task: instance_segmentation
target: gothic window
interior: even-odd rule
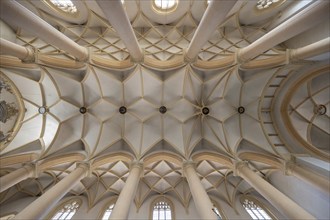
[[[242,203],[243,206],[250,216],[254,219],[259,220],[257,219],[264,220],[273,219],[266,211],[253,201],[249,199],[245,198]]]
[[[173,206],[169,200],[165,198],[158,198],[160,199],[156,199],[152,204],[152,220],[170,220],[174,219],[174,215]]]
[[[60,10],[67,13],[72,14],[76,14],[78,12],[77,8],[71,0],[49,0],[51,4],[58,8]]]
[[[214,206],[212,210],[213,210],[213,211],[216,215],[218,220],[222,220],[222,218],[218,208],[215,206]]]
[[[110,205],[109,205],[105,211],[104,212],[103,217],[102,215],[102,220],[108,220],[109,219],[115,204],[114,203]]]
[[[72,199],[66,202],[59,206],[50,219],[53,220],[67,220],[71,219],[76,212],[80,206],[81,205],[81,201]]]
[[[215,200],[211,199],[211,201],[213,204],[212,212],[213,210],[213,212],[216,216],[218,220],[222,220],[226,219],[225,215],[223,211],[219,205]]]
[[[171,12],[175,10],[178,4],[178,0],[153,0],[153,4],[152,5],[154,9],[158,12],[163,13],[167,13]]]
[[[267,9],[267,8],[275,6],[280,4],[284,2],[284,0],[258,0],[257,5],[256,3],[256,8],[259,10]]]

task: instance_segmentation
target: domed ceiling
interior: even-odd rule
[[[0,155],[5,158],[30,153],[36,154],[38,163],[74,153],[81,156],[78,160],[95,161],[108,155],[117,155],[119,159],[100,165],[72,191],[73,195],[86,193],[91,207],[107,196],[119,194],[129,173],[129,163],[133,160],[145,160],[144,174],[141,180],[135,202],[138,208],[148,196],[156,193],[173,195],[187,208],[191,196],[186,181],[182,176],[181,161],[196,159],[196,168],[207,191],[212,195],[223,198],[233,208],[236,192],[244,193],[250,190],[248,185],[218,161],[213,161],[197,155],[208,153],[225,157],[232,161],[241,160],[240,155],[247,152],[265,155],[277,160],[285,159],[283,155],[289,152],[274,125],[271,113],[274,96],[288,75],[298,72],[313,61],[255,69],[241,66],[237,63],[206,68],[198,63],[216,61],[234,55],[237,49],[247,46],[267,32],[281,10],[293,3],[285,0],[261,10],[256,8],[257,1],[242,1],[237,3],[225,21],[217,29],[200,51],[197,64],[185,63],[182,58],[207,7],[207,1],[178,1],[177,9],[172,12],[159,14],[153,10],[149,1],[125,1],[124,6],[140,46],[144,50],[145,61],[151,60],[166,63],[159,66],[131,62],[129,52],[116,32],[106,20],[102,11],[95,1],[73,1],[79,11],[76,16],[60,13],[50,6],[48,1],[19,1],[26,7],[82,46],[86,47],[100,62],[83,62],[66,69],[62,65],[39,63],[22,64],[20,68],[1,66],[1,73],[16,85],[22,97],[25,112],[16,137],[1,150]],[[329,89],[329,79],[326,84],[323,75],[305,82],[292,97],[289,107],[293,112],[289,116],[300,135],[308,142],[319,145],[315,137],[329,138],[329,127],[325,126],[329,119],[329,101],[324,101]],[[73,169],[75,160],[49,167],[38,178],[24,181],[1,197],[2,203],[22,194],[37,195],[55,183]],[[36,47],[41,54],[74,62],[74,57],[34,36],[23,29],[12,25],[15,30],[17,44]],[[287,47],[283,43],[255,58],[262,59],[284,54]],[[266,172],[275,167],[251,161],[255,170]],[[167,66],[166,61],[183,60],[179,64]],[[122,68],[114,68],[111,62],[123,62]],[[321,104],[328,110],[321,115]],[[303,127],[294,120],[303,121]],[[2,174],[11,171],[9,166]],[[300,94],[309,94],[307,99]],[[256,13],[248,13],[252,8]]]

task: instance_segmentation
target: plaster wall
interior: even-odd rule
[[[269,177],[270,183],[297,203],[311,214],[318,219],[330,219],[330,199],[329,194],[325,194],[316,188],[307,183],[304,182],[292,176],[285,176],[280,172],[279,171],[272,173]]]

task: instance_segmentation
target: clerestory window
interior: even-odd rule
[[[263,220],[268,220],[272,219],[268,213],[258,205],[253,202],[253,201],[248,199],[244,199],[243,203],[242,204],[245,209],[252,218],[258,220],[258,219]]]
[[[157,200],[157,202],[153,204],[152,219],[155,220],[170,220],[174,219],[173,212],[173,207],[171,207],[170,202],[166,200]]]
[[[258,0],[257,5],[256,3],[256,8],[259,10],[268,9],[266,8],[272,7],[276,5],[278,5],[284,2],[284,0]]]
[[[178,0],[153,0],[153,4],[152,5],[154,9],[158,12],[163,13],[167,13],[171,12],[175,10],[178,4]]]
[[[213,210],[213,211],[216,215],[218,220],[222,220],[222,218],[218,208],[214,206],[212,210]]]
[[[109,219],[112,212],[115,204],[110,204],[112,205],[109,205],[107,209],[105,211],[102,217],[102,220],[108,220]]]
[[[49,0],[52,4],[62,11],[70,14],[76,14],[77,12],[77,8],[71,0]]]
[[[70,220],[79,208],[81,203],[79,200],[72,199],[67,202],[66,202],[57,208],[57,209],[53,215],[50,219],[53,220]]]
[[[211,199],[211,201],[213,205],[213,206],[212,210],[215,215],[216,215],[217,219],[218,220],[222,220],[227,219],[223,211],[219,205],[216,201]]]

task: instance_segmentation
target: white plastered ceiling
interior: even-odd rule
[[[19,89],[23,99],[26,111],[21,127],[15,139],[0,152],[3,157],[32,152],[36,152],[40,161],[50,158],[77,152],[84,155],[89,162],[109,154],[121,152],[129,155],[136,160],[142,160],[157,153],[171,153],[183,160],[190,160],[194,154],[208,152],[222,155],[234,160],[243,152],[261,153],[276,159],[283,157],[280,153],[285,147],[273,125],[270,113],[272,99],[283,79],[298,69],[313,62],[307,62],[265,69],[243,71],[236,64],[222,69],[207,70],[199,69],[189,64],[167,71],[150,68],[142,64],[136,64],[128,69],[106,69],[96,65],[85,64],[81,69],[66,69],[39,65],[33,69],[20,69],[2,67],[1,71],[13,81]],[[177,55],[182,55],[189,44],[201,18],[207,6],[205,1],[181,1],[176,12],[159,16],[149,9],[146,1],[127,1],[124,5],[140,45],[146,55],[160,61],[175,59]],[[38,1],[19,1],[82,46],[88,47],[92,53],[114,60],[120,61],[129,59],[129,53],[115,31],[105,19],[102,11],[94,1],[86,1],[77,5],[82,14],[76,20],[57,14]],[[234,53],[238,49],[246,46],[266,33],[267,28],[277,19],[277,14],[290,3],[284,4],[268,13],[248,15],[246,11],[257,1],[241,1],[224,24],[220,25],[198,55],[199,60],[210,61],[220,59]],[[138,208],[151,195],[168,193],[174,196],[187,208],[191,195],[185,179],[182,175],[182,167],[166,158],[153,162],[144,167],[144,175],[141,179],[135,202]],[[129,173],[129,163],[124,160],[118,160],[98,167],[71,192],[77,195],[85,193],[88,197],[90,208],[108,196],[119,195]],[[235,196],[239,193],[251,193],[250,187],[238,177],[233,176],[232,170],[220,163],[205,159],[196,162],[196,169],[206,190],[235,208]],[[2,194],[0,198],[2,203],[23,195],[39,195],[73,170],[75,166],[73,162],[48,168],[38,179],[24,181]],[[40,52],[53,56],[74,59],[72,56],[41,40],[20,28],[14,27],[17,35],[17,43],[38,48]],[[276,48],[260,55],[257,59],[283,53],[286,48],[280,45]],[[255,162],[250,165],[262,175],[274,168]],[[313,123],[329,136],[329,128],[324,128],[318,124],[318,120],[303,120],[306,126]],[[45,105],[49,111],[43,115],[39,114],[37,109]],[[127,108],[127,114],[120,114],[119,109],[122,105]],[[167,112],[163,115],[159,111],[159,106],[166,106]],[[82,115],[79,111],[81,107],[87,107],[87,113]],[[203,107],[208,107],[210,111],[206,116],[202,112]],[[238,110],[241,106],[245,108],[245,112],[239,115]],[[305,117],[298,106],[295,112]],[[322,87],[324,92],[329,89],[329,83]],[[12,168],[5,168],[1,174],[7,173]],[[311,99],[319,93],[312,92]],[[310,91],[308,84],[302,87]],[[299,95],[293,99],[301,99]],[[329,102],[325,103],[329,110]],[[313,91],[319,91],[312,86]]]

